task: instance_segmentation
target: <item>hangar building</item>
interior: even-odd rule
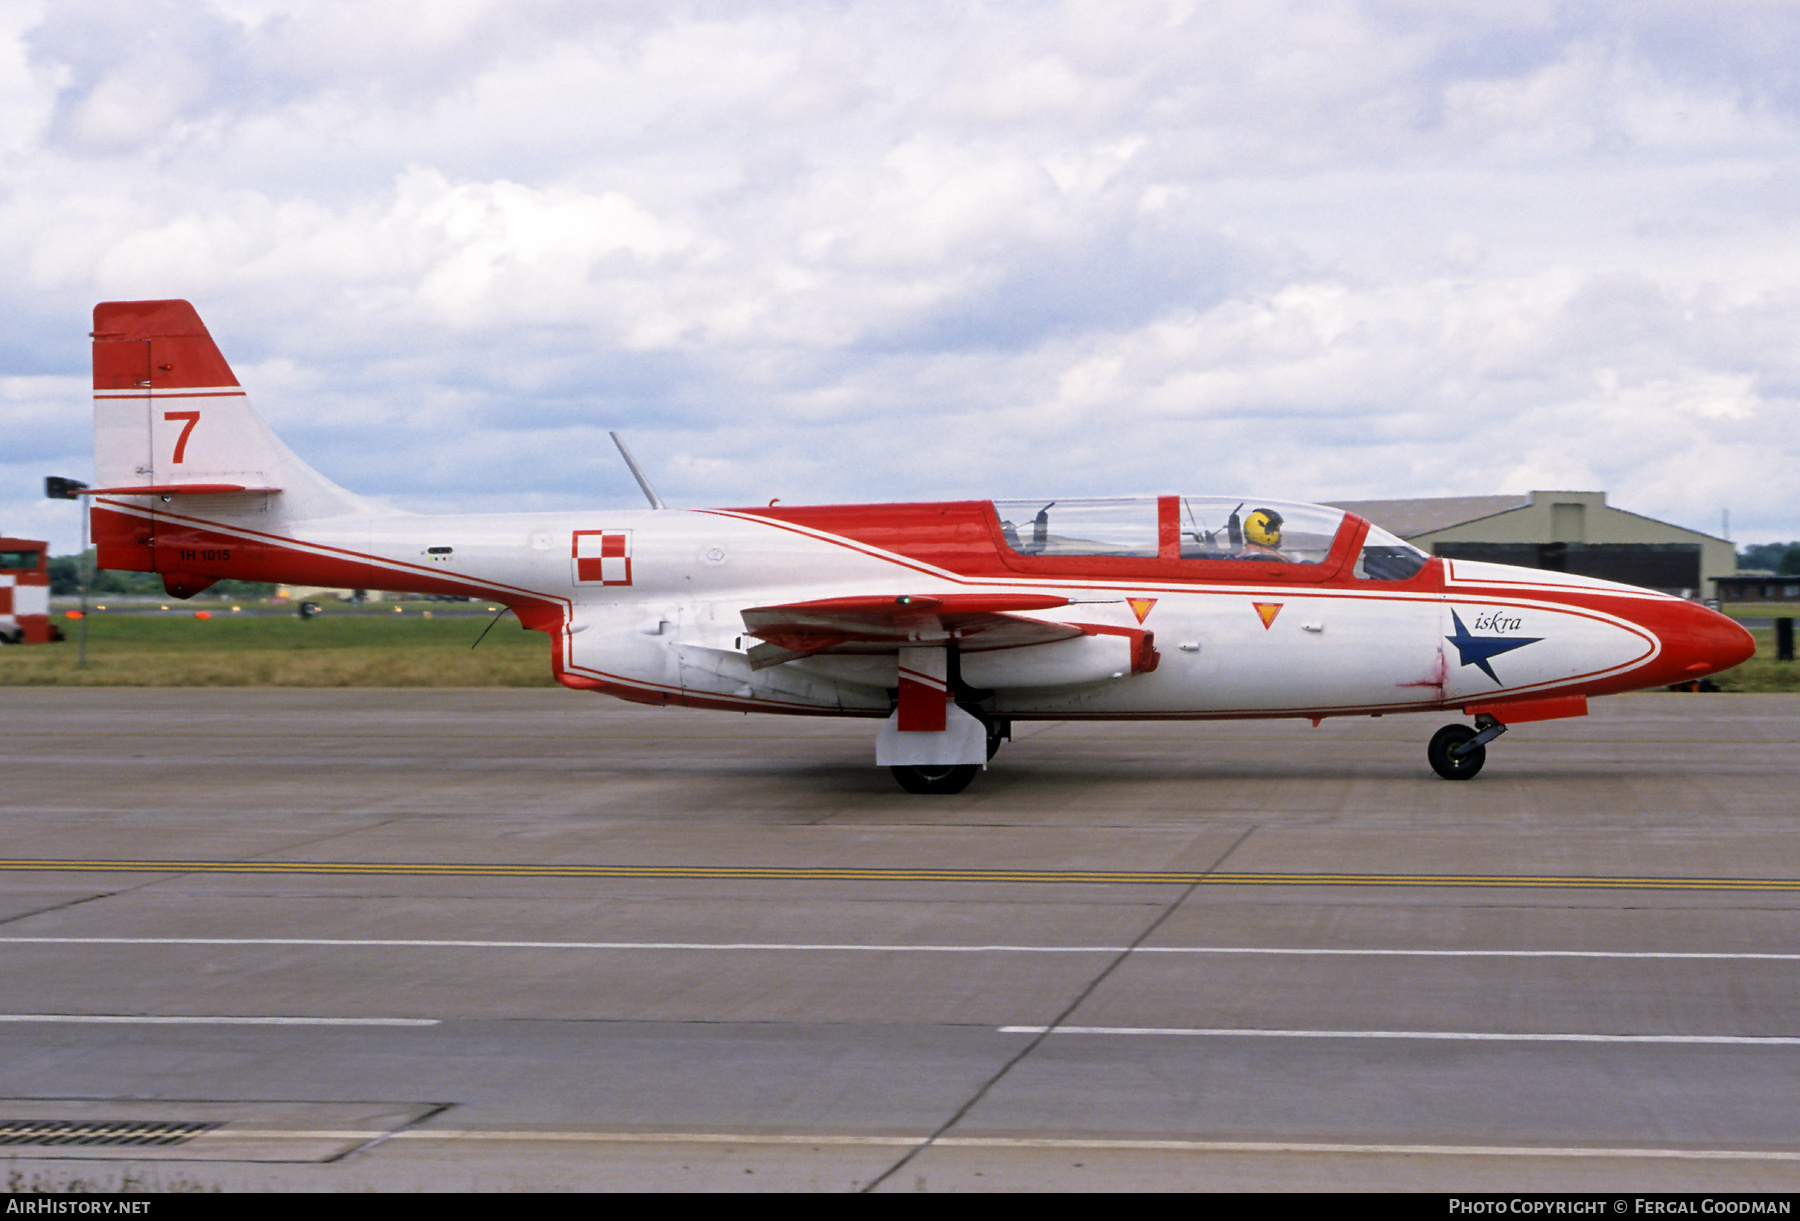
[[[1510,495],[1333,502],[1335,506],[1350,511],[1434,554],[1568,572],[1639,585],[1690,598],[1711,595],[1713,580],[1736,573],[1736,548],[1727,540],[1609,506],[1604,491],[1534,490],[1527,495]]]

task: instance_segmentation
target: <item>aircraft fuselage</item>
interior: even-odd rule
[[[1739,663],[1754,651],[1748,632],[1707,608],[1654,591],[1571,575],[1428,556],[1354,515],[1327,506],[1205,495],[444,516],[402,514],[338,488],[294,455],[263,423],[188,302],[103,303],[93,321],[97,487],[88,491],[100,567],[160,572],[171,596],[188,597],[222,578],[475,597],[500,602],[549,639],[552,668],[561,683],[638,702],[773,713],[884,718],[876,754],[912,792],[956,792],[1020,719],[1121,719],[1346,716],[1460,708],[1478,725],[1441,728],[1427,753],[1440,775],[1464,780],[1480,769],[1485,744],[1512,723],[1584,714],[1588,697],[1689,681]]]

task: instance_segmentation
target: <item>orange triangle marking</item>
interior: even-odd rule
[[[1271,627],[1276,617],[1284,604],[1276,603],[1253,602],[1253,606],[1260,617],[1266,630]]]
[[[1153,598],[1128,598],[1127,601],[1140,624],[1144,622],[1157,600]]]

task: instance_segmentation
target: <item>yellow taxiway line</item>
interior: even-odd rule
[[[1157,871],[739,866],[532,864],[433,862],[349,862],[305,861],[0,859],[0,872],[221,874],[342,876],[497,877],[565,879],[773,880],[978,883],[1411,887],[1800,892],[1800,879],[1661,876],[1527,875]]]

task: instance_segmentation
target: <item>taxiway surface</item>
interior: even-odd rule
[[[1029,724],[964,795],[909,797],[871,765],[873,724],[635,709],[564,691],[12,690],[0,743],[0,1130],[78,1134],[120,1124],[114,1143],[12,1144],[7,1167],[30,1182],[303,1188],[1042,1189],[1072,1188],[1797,1189],[1800,1178],[1800,854],[1795,837],[1800,698],[1649,694],[1597,702],[1589,719],[1521,727],[1497,742],[1474,782],[1440,782],[1423,761],[1432,718],[1120,725]]]

